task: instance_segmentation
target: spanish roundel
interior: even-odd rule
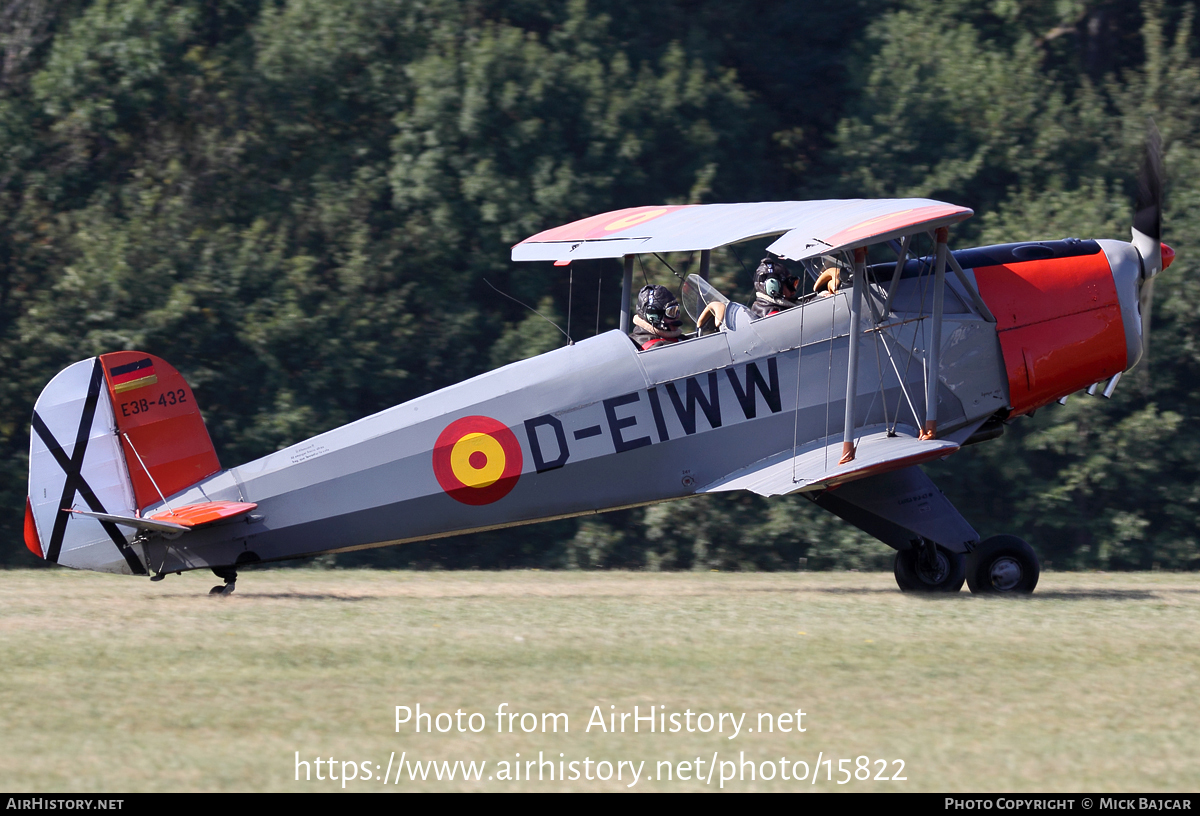
[[[470,505],[490,504],[504,497],[512,490],[520,476],[523,462],[520,445],[512,431],[500,422],[485,416],[468,416],[455,421],[443,430],[436,441],[432,456],[433,470],[439,484],[446,493],[459,502]]]

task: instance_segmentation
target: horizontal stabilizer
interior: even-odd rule
[[[763,460],[719,479],[696,491],[700,493],[720,492],[744,489],[766,496],[782,495],[799,491],[820,489],[948,456],[959,449],[959,444],[949,440],[919,440],[917,429],[897,425],[893,436],[889,436],[886,425],[864,427],[856,438],[855,459],[843,465],[837,464],[842,455],[843,437],[840,433],[798,448],[795,457],[789,451]]]
[[[222,520],[236,518],[249,512],[257,507],[256,503],[224,501],[213,501],[188,505],[158,512],[149,517],[156,521],[180,525],[190,529],[206,526]]]
[[[134,516],[70,509],[63,511],[135,528],[164,533],[185,532],[212,524],[222,520],[236,518],[256,508],[257,504],[251,503],[224,501],[215,501],[182,506],[174,509],[165,510],[147,517]]]
[[[170,533],[187,532],[190,528],[180,524],[138,517],[70,509],[66,509],[65,512],[131,527],[158,532]]]

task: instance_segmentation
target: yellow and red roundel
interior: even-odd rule
[[[468,416],[455,421],[445,428],[437,439],[432,456],[434,474],[443,490],[458,502],[471,505],[490,504],[504,497],[512,490],[520,476],[523,462],[520,445],[511,430],[500,422],[485,416]]]

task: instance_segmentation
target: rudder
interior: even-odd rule
[[[141,352],[122,351],[102,355],[100,358],[113,407],[114,416],[139,511],[160,502],[159,492],[168,497],[219,471],[220,464],[191,390],[182,376],[171,366],[159,358]]]

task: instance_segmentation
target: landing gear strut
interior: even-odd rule
[[[906,592],[924,592],[928,593],[959,592],[966,576],[966,556],[948,551],[925,539],[922,543],[896,553],[894,565],[894,573],[899,588]]]
[[[233,567],[216,567],[211,570],[216,576],[224,580],[224,585],[213,586],[209,593],[211,595],[219,595],[228,596],[234,591],[237,577],[237,570]]]

